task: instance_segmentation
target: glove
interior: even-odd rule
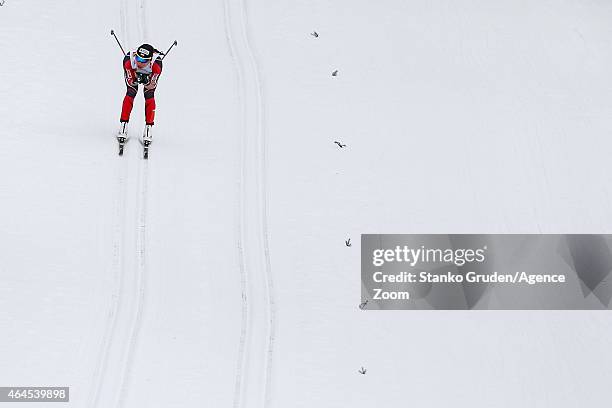
[[[150,75],[146,73],[136,73],[136,79],[137,83],[139,83],[145,85],[149,84],[150,80]]]

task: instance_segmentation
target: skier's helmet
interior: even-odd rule
[[[150,61],[153,57],[154,52],[156,51],[154,47],[149,44],[143,44],[137,48],[136,55],[136,59],[140,62],[146,62]]]

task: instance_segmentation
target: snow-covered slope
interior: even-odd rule
[[[0,267],[0,385],[69,385],[72,407],[249,407],[487,406],[496,407],[541,406],[567,407],[600,405],[609,400],[611,318],[606,312],[364,312],[359,310],[359,233],[516,233],[611,232],[608,161],[612,91],[611,4],[589,1],[319,1],[222,0],[217,2],[142,0],[44,2],[7,0],[0,12]],[[176,38],[180,44],[167,59],[156,95],[157,115],[150,161],[141,161],[137,137],[143,126],[142,94],[137,98],[125,157],[118,159],[113,139],[124,89],[119,49],[108,34],[113,27],[128,49],[146,41],[165,49]]]

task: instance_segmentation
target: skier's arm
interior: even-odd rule
[[[157,82],[161,74],[162,70],[162,63],[161,59],[157,59],[153,64],[152,67],[152,71],[151,76],[148,83],[145,86],[145,92],[149,90],[153,90],[157,87]]]
[[[123,64],[126,85],[130,88],[134,88],[134,90],[137,90],[136,74],[134,69],[132,68],[130,60],[129,54],[124,57]]]
[[[129,54],[124,57],[123,64],[124,73],[125,81],[127,88],[126,94],[124,98],[122,106],[122,110],[120,120],[122,122],[128,122],[130,117],[133,106],[134,97],[136,96],[138,87],[137,83],[135,81],[135,73],[131,66]]]

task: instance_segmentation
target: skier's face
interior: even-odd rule
[[[139,56],[137,54],[135,58],[136,64],[139,68],[144,68],[149,62],[149,60],[147,59],[142,58]]]

